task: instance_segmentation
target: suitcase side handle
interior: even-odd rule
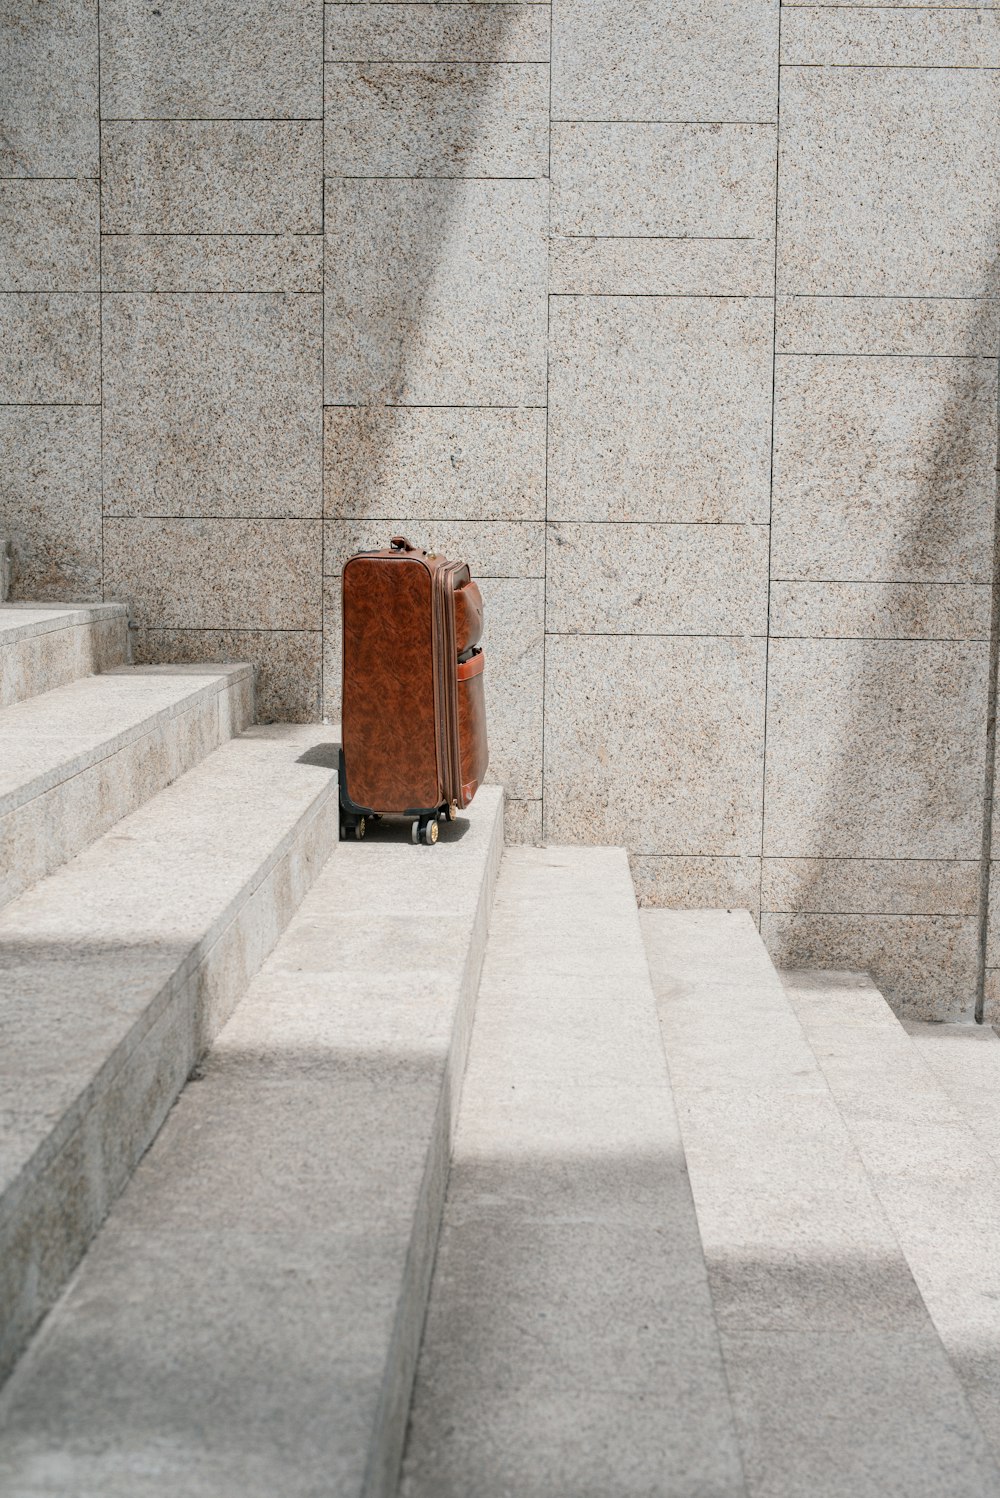
[[[390,547],[395,550],[399,550],[407,552],[411,552],[417,550],[405,537],[399,536],[394,536],[390,538]]]

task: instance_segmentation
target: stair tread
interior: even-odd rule
[[[324,868],[202,1064],[200,1080],[185,1089],[60,1301],[0,1395],[0,1490],[19,1490],[32,1472],[45,1471],[47,1494],[205,1497],[386,1493],[401,1445],[439,1218],[450,1140],[502,826],[502,792],[487,786],[458,826],[444,828],[437,849],[414,848],[400,827],[378,829],[364,844],[343,843]]]
[[[249,677],[253,672],[247,664],[191,667],[120,667],[100,675],[84,677],[0,709],[0,815],[4,815],[153,730],[159,722],[203,698],[208,699],[232,682]]]
[[[1000,1460],[1000,1408],[995,1397],[1000,1371],[1000,1178],[998,1174],[996,1089],[1000,1081],[1000,1042],[989,1032],[977,1026],[901,1024],[867,974],[785,972],[783,979],[935,1326],[996,1457]]]
[[[409,1498],[570,1493],[744,1493],[741,1467],[625,850],[582,848],[510,849],[504,854],[488,942],[413,1408],[401,1491]]]
[[[994,1495],[1000,1490],[1000,1472],[925,1304],[844,1113],[788,994],[746,913],[645,910],[641,914],[732,1397],[751,1492],[824,1498],[892,1492]],[[852,1001],[868,1037],[888,1031],[863,994]],[[739,947],[757,952],[742,983],[732,954]],[[714,940],[726,981],[716,983],[706,956]]]

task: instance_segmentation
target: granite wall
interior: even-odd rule
[[[969,1012],[979,990],[986,839],[1000,324],[1000,10],[995,6],[783,5],[767,0],[556,0],[552,3],[319,4],[319,0],[10,0],[4,8],[0,110],[0,529],[11,533],[21,596],[125,599],[133,608],[138,659],[252,658],[266,716],[338,715],[338,572],[345,554],[396,532],[468,557],[487,595],[494,774],[507,785],[509,837],[626,843],[646,903],[749,906],[779,962],[871,968],[899,1007],[926,1014]],[[996,879],[987,991],[1000,1014],[1000,877]]]

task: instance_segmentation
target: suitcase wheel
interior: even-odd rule
[[[359,841],[364,838],[366,829],[366,818],[362,817],[348,817],[341,821],[340,828],[340,840],[346,840],[354,839]]]
[[[422,817],[411,824],[411,837],[414,844],[422,843],[428,846],[432,846],[438,841],[439,833],[439,824],[436,816],[434,817]]]

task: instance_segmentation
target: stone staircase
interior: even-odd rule
[[[336,730],[315,726],[252,727],[252,683],[247,667],[129,668],[123,609],[0,608],[0,777],[3,902],[0,912],[0,1369],[13,1372],[3,1392],[0,1493],[388,1492],[399,1464],[502,836],[502,792],[486,788],[469,817],[443,832],[439,850],[412,848],[407,832],[385,828],[364,845],[338,843]]]
[[[740,1461],[695,1214],[626,855],[622,850],[599,848],[513,848],[504,854],[485,962],[401,1485],[406,1498],[455,1498],[459,1495],[728,1494],[742,1491]]]
[[[252,685],[246,667],[130,668],[125,615],[115,607],[0,606],[0,1360],[0,1498],[356,1498],[647,1498],[1000,1497],[1000,1039],[981,1028],[901,1025],[863,975],[776,972],[747,913],[637,910],[625,852],[600,848],[502,848],[502,793],[489,787],[431,851],[384,823],[363,844],[337,842],[336,731],[320,726],[252,726]]]

